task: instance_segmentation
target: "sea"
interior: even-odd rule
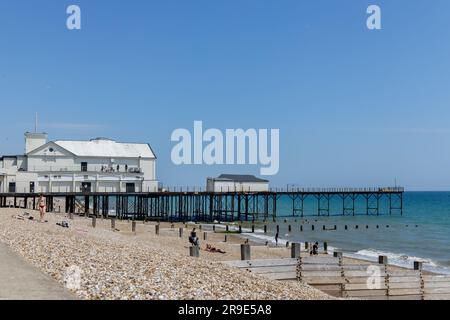
[[[315,216],[311,215],[303,218],[291,216],[292,212],[292,199],[283,196],[279,201],[276,214],[284,217],[274,222],[268,222],[268,231],[265,235],[262,224],[258,224],[254,233],[249,232],[248,225],[243,228],[246,237],[257,241],[274,243],[277,224],[280,229],[278,245],[284,245],[288,242],[318,242],[322,244],[327,241],[329,251],[342,251],[345,256],[363,259],[376,262],[379,255],[386,255],[390,264],[412,268],[414,261],[422,261],[425,270],[442,274],[450,274],[450,192],[405,192],[403,199],[403,216],[398,211],[388,215],[389,210],[384,209],[380,216],[360,214],[356,215]],[[291,233],[287,228],[291,224]],[[304,231],[299,231],[301,225]],[[322,230],[325,225],[327,230]]]

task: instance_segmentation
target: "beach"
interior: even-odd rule
[[[79,299],[166,300],[208,300],[212,299],[229,300],[316,300],[333,298],[318,290],[300,282],[279,282],[267,279],[227,266],[219,261],[240,260],[240,245],[245,240],[237,235],[228,234],[228,243],[223,242],[225,234],[215,233],[208,233],[208,241],[202,241],[202,249],[207,243],[228,253],[210,253],[202,250],[199,258],[189,257],[189,244],[187,238],[192,227],[185,228],[183,238],[179,238],[179,224],[173,226],[168,223],[161,223],[159,236],[155,234],[155,223],[137,222],[136,234],[132,232],[131,221],[116,221],[116,231],[112,230],[110,221],[98,218],[94,229],[90,218],[74,216],[74,220],[70,220],[66,214],[48,213],[46,217],[47,223],[37,223],[38,212],[24,209],[0,209],[0,241],[8,246],[26,261],[49,275],[63,286],[69,286]],[[284,247],[275,248],[259,245],[252,247],[252,259],[259,259],[290,256],[290,250]],[[74,269],[80,273],[79,282],[75,287],[67,275]],[[12,218],[28,212],[33,220]],[[64,228],[56,224],[67,220],[70,228]],[[199,238],[203,239],[199,231]]]

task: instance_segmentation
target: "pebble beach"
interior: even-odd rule
[[[224,265],[221,260],[237,260],[239,249],[237,243],[243,240],[236,238],[225,244],[219,240],[220,235],[212,234],[207,242],[228,252],[224,255],[201,252],[200,258],[189,258],[187,237],[190,229],[186,229],[184,238],[179,237],[177,228],[172,229],[170,225],[161,224],[160,235],[155,235],[155,224],[138,222],[136,233],[131,232],[131,222],[116,222],[116,230],[111,229],[110,221],[97,218],[97,226],[93,228],[90,219],[76,216],[71,220],[64,214],[48,213],[45,218],[49,222],[43,223],[37,222],[38,212],[24,209],[0,209],[0,241],[6,244],[27,262],[38,268],[64,286],[70,289],[79,299],[98,300],[209,300],[213,299],[228,300],[319,300],[332,298],[318,290],[299,282],[279,282],[267,279]],[[256,248],[255,258],[271,256],[287,256],[288,249]],[[68,275],[76,269],[80,277],[75,286],[69,282],[72,278]],[[56,224],[66,220],[70,228],[64,228]],[[15,217],[22,216],[27,212],[26,219],[21,220]]]

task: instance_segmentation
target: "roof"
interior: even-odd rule
[[[261,182],[268,183],[269,181],[255,177],[254,175],[247,175],[229,174],[223,174],[213,180],[218,181],[226,181],[245,182]]]
[[[112,140],[102,139],[94,139],[90,141],[67,141],[59,140],[53,142],[56,144],[77,156],[86,157],[98,157],[139,158],[137,157],[146,158],[157,158],[148,144],[140,143],[120,143]]]

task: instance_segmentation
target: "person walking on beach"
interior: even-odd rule
[[[279,233],[276,233],[275,237],[275,241],[277,247],[278,245]]]
[[[40,218],[39,222],[43,222],[46,210],[46,203],[44,198],[42,194],[41,194],[38,202],[39,204]]]

